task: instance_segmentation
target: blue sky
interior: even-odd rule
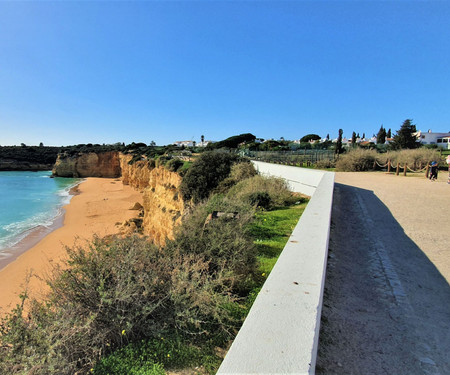
[[[252,1],[54,2],[0,2],[0,145],[21,144],[67,145],[80,143],[151,142],[166,144],[179,140],[221,139],[248,131],[262,138],[298,139],[309,132],[336,138],[340,127],[348,137],[354,131],[371,136],[383,125],[395,132],[408,117],[422,130],[450,131],[450,1]]]

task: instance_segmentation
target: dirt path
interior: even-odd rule
[[[450,251],[448,230],[450,215],[450,187],[446,182],[446,176],[442,172],[437,182],[431,182],[422,177],[406,177],[374,173],[337,173],[333,209],[328,266],[316,374],[450,374]]]

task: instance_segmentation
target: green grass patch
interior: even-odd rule
[[[256,219],[251,226],[251,233],[258,250],[259,272],[266,278],[272,269],[292,232],[295,227],[307,204],[307,202],[299,204],[276,209],[269,211],[260,211],[256,213]]]
[[[203,345],[199,347],[187,342],[186,340],[178,336],[168,337],[163,336],[150,340],[143,340],[137,343],[132,343],[116,351],[110,355],[102,359],[91,371],[94,375],[121,375],[125,374],[140,375],[166,375],[165,369],[175,370],[182,369],[197,368],[191,373],[208,374],[214,374],[217,370],[222,360],[215,352],[214,345]]]

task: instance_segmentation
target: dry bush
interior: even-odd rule
[[[334,160],[330,159],[321,159],[323,160],[318,160],[318,161],[314,163],[314,167],[318,169],[323,169],[334,168],[336,167],[336,163]]]
[[[384,154],[379,155],[378,160],[383,163],[386,163],[389,159],[395,165],[398,163],[403,166],[406,162],[410,168],[414,170],[419,170],[423,168],[433,160],[440,161],[441,157],[439,151],[434,149],[422,148],[418,149],[408,149],[397,151],[390,151]]]
[[[255,176],[257,174],[256,170],[251,162],[245,161],[240,163],[233,165],[231,169],[230,176],[232,178],[237,182],[241,181],[248,178]]]
[[[366,171],[372,169],[375,161],[377,157],[377,152],[374,150],[366,150],[357,148],[352,150],[345,154],[341,154],[338,159],[336,163],[336,171],[354,171],[356,172],[361,171]]]

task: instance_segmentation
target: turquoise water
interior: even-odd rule
[[[50,178],[51,171],[44,171],[42,172],[0,172],[0,251],[13,245],[19,241],[32,229],[41,226],[47,227],[51,225],[55,218],[62,213],[61,207],[70,201],[69,191],[80,180],[69,178]]]

